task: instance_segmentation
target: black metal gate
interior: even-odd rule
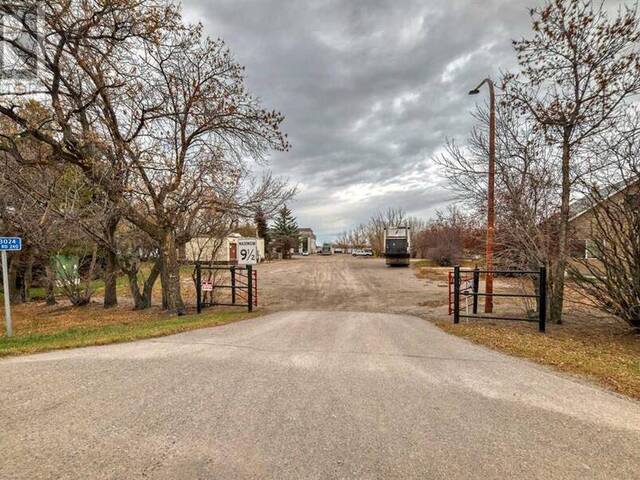
[[[477,268],[464,270],[455,265],[453,275],[453,309],[454,323],[459,323],[461,318],[469,318],[537,322],[539,331],[544,333],[546,328],[546,298],[547,294],[546,269],[543,265],[537,271],[509,270],[481,270]],[[478,315],[478,297],[499,297],[532,298],[537,300],[537,318],[523,317]],[[537,293],[533,294],[515,293],[488,293],[479,291],[480,275],[486,273],[516,276],[530,275],[537,276],[538,283],[537,288]],[[460,312],[460,296],[467,298],[472,297],[472,314]],[[472,274],[471,288],[460,288],[464,274]]]
[[[250,313],[258,304],[258,292],[257,271],[253,269],[251,265],[243,266],[230,265],[202,264],[202,262],[195,262],[195,273],[197,312],[201,314],[202,308],[212,306],[233,306],[246,307]]]

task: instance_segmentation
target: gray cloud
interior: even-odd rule
[[[538,0],[395,0],[322,0],[318,1],[248,0],[184,0],[185,16],[189,21],[201,21],[210,36],[224,38],[239,62],[246,66],[248,90],[262,99],[266,107],[280,109],[286,116],[284,127],[294,147],[290,152],[274,154],[270,159],[271,170],[299,184],[299,194],[292,206],[301,224],[314,228],[321,238],[328,238],[366,219],[379,208],[394,206],[427,217],[452,197],[431,159],[441,150],[446,137],[465,137],[470,128],[474,101],[465,93],[488,74],[496,78],[501,70],[511,68],[515,62],[510,40],[522,36],[529,27],[527,9]]]

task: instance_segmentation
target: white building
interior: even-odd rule
[[[305,253],[316,254],[316,236],[311,228],[299,228],[298,232],[299,234],[299,242],[298,253]]]
[[[185,247],[185,260],[193,262],[196,261],[220,263],[231,263],[237,260],[237,239],[243,238],[240,234],[234,233],[222,238],[206,237],[197,237],[188,242]],[[265,256],[265,246],[263,238],[257,238],[258,254],[259,256],[258,261],[264,260]]]

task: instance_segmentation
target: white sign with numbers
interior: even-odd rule
[[[257,263],[258,259],[258,253],[257,238],[241,238],[237,240],[237,263],[240,265],[253,265]]]

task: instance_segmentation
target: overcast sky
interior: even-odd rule
[[[185,17],[202,22],[210,36],[224,38],[238,61],[246,67],[247,88],[269,108],[276,108],[286,116],[284,126],[293,146],[290,152],[276,153],[269,158],[271,170],[298,185],[299,193],[291,205],[300,225],[313,228],[320,241],[330,239],[352,226],[366,220],[379,208],[402,207],[410,214],[427,218],[448,203],[451,195],[432,160],[442,149],[446,137],[465,138],[471,126],[470,114],[476,101],[484,102],[487,96],[469,97],[466,93],[487,75],[497,77],[500,70],[512,68],[515,61],[510,39],[521,37],[529,28],[528,7],[536,6],[540,0],[316,0],[184,0]]]

